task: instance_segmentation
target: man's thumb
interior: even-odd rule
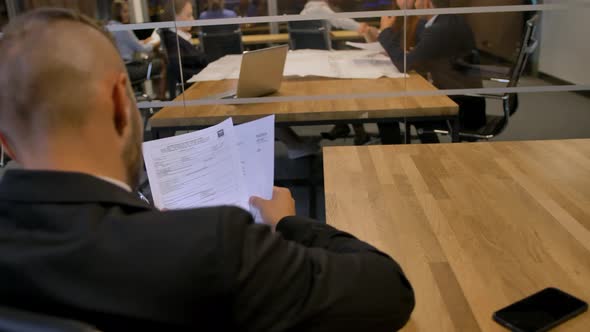
[[[265,201],[263,198],[256,196],[252,196],[250,199],[249,203],[253,206],[257,208],[261,208]]]

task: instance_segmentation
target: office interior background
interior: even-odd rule
[[[471,89],[478,93],[487,92],[481,88],[497,93],[510,92],[509,88],[519,89],[517,111],[510,114],[510,121],[504,131],[490,140],[532,140],[582,138],[590,137],[590,49],[588,41],[590,1],[450,0],[450,8],[438,8],[432,13],[440,15],[459,15],[464,17],[474,34],[476,45],[474,50],[477,64],[486,67],[480,72],[482,85],[462,86],[462,93],[469,94]],[[193,0],[193,7],[192,40],[197,47],[202,47],[204,30],[213,27],[235,26],[244,41],[238,47],[242,50],[254,50],[288,42],[289,22],[298,22],[306,0],[225,0],[225,8],[236,13],[236,17],[216,21],[213,25],[199,18],[207,9],[207,0]],[[183,76],[170,80],[170,69],[161,49],[135,60],[149,64],[157,59],[161,64],[161,71],[138,79],[134,84],[143,115],[146,119],[146,139],[151,139],[150,117],[166,106],[187,107],[200,103],[198,98],[183,94],[190,85]],[[59,7],[75,9],[106,24],[114,19],[111,14],[112,0],[1,0],[0,5],[0,28],[18,14],[40,7]],[[382,14],[410,19],[425,14],[415,9],[400,10],[393,8],[395,1],[379,0],[333,0],[330,6],[337,12],[378,28]],[[167,0],[128,0],[130,21],[126,29],[131,31],[141,40],[149,38],[155,28],[164,29],[173,28],[177,22],[166,21],[164,14]],[[284,147],[277,143],[276,177],[300,177],[314,172],[321,173],[321,160],[310,163],[306,160],[288,160]],[[507,88],[511,79],[510,74],[517,61],[527,29],[527,21],[536,15],[540,17],[534,33],[535,47],[516,85]],[[409,83],[391,94],[410,103],[413,96],[421,93],[434,96],[445,93],[446,87],[437,87],[436,92],[416,89]],[[365,42],[361,36],[350,33],[330,40],[328,48],[334,50],[352,50],[346,42]],[[328,99],[333,98],[334,103],[344,102],[350,90],[334,88],[329,91],[310,91],[308,96]],[[295,131],[303,137],[320,137],[320,133],[330,131],[329,123],[316,126],[295,126]],[[299,211],[307,215],[309,208],[307,188],[292,187],[296,197],[300,197]],[[502,100],[486,100],[486,114],[501,116],[504,112]],[[320,145],[354,145],[353,134],[336,140],[322,140]],[[371,138],[366,144],[379,144],[377,127],[370,123],[365,126]],[[323,219],[323,191],[317,188],[318,218]],[[409,126],[411,143],[419,144],[416,129]],[[367,93],[354,94],[357,100],[376,98]],[[450,142],[450,135],[439,135],[442,142]],[[401,72],[413,73],[410,68],[396,68]],[[211,63],[225,54],[211,55]],[[306,96],[292,96],[294,102]],[[340,30],[333,27],[331,33]],[[412,39],[406,34],[406,41]]]

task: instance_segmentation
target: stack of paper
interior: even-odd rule
[[[257,222],[262,222],[258,212],[249,206],[250,196],[257,196],[271,200],[274,177],[274,115],[234,127],[231,118],[219,124],[200,131],[143,143],[143,153],[155,207],[162,209],[179,209],[226,205],[234,205],[249,211],[254,215]]]

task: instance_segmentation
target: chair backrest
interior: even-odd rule
[[[214,61],[228,54],[243,54],[243,49],[242,34],[238,25],[225,25],[221,26],[203,26],[200,35],[201,45],[205,54],[210,62]]]
[[[527,62],[529,58],[536,50],[538,46],[538,42],[535,38],[535,34],[539,21],[539,15],[535,13],[526,23],[526,27],[521,46],[518,52],[517,59],[514,64],[510,69],[505,71],[509,79],[507,81],[507,87],[516,87],[526,67]],[[462,136],[480,139],[487,139],[492,138],[500,134],[507,128],[510,118],[518,109],[518,93],[504,93],[501,98],[503,103],[503,116],[497,121],[487,124],[479,133],[461,133]],[[503,67],[490,66],[472,65],[477,71],[484,70],[491,72],[500,73],[499,69]],[[470,68],[469,64],[465,67]]]
[[[535,52],[538,47],[538,40],[535,39],[536,31],[540,19],[539,14],[536,14],[526,22],[526,29],[524,34],[522,43],[519,50],[517,59],[510,72],[509,81],[506,87],[516,87],[526,67],[529,57]],[[516,112],[518,105],[518,99],[517,94],[508,94],[504,100],[504,112],[509,116]]]
[[[176,86],[178,78],[173,75],[175,68],[172,68],[173,64],[171,62],[169,58],[168,49],[168,45],[166,45],[166,40],[164,30],[160,28],[157,31],[161,41],[160,45],[161,49],[161,53],[164,61],[166,64],[166,85],[169,95],[170,99],[174,99],[176,96]]]
[[[95,328],[82,322],[35,313],[3,307],[0,307],[0,331],[5,332],[100,332]]]
[[[519,80],[523,73],[529,58],[536,50],[539,44],[535,37],[536,30],[539,22],[540,16],[536,14],[526,22],[526,28],[521,46],[519,50],[517,59],[511,71],[510,76],[510,82],[508,83],[508,87],[514,87],[518,85]]]
[[[308,21],[294,21],[288,23],[288,29],[291,49],[295,50],[298,49],[310,49],[331,50],[331,41],[328,28],[324,20],[310,20]]]

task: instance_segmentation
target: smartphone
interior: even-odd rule
[[[547,331],[569,319],[582,313],[587,310],[588,304],[583,301],[556,288],[547,288],[510,305],[494,313],[493,318],[495,321],[513,331],[522,332],[540,332]]]

